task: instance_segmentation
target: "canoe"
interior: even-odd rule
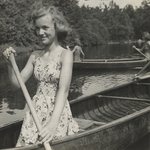
[[[83,61],[74,61],[73,66],[74,69],[92,69],[90,68],[95,69],[100,68],[104,69],[111,68],[128,68],[143,67],[147,62],[147,60],[146,59],[134,58],[127,58],[123,59],[83,59]]]
[[[142,79],[144,80],[138,82],[138,84],[134,81],[129,82],[131,83],[121,85],[117,87],[110,88],[95,94],[78,98],[70,101],[70,104],[73,116],[78,123],[80,127],[80,132],[73,135],[67,136],[58,140],[53,140],[50,144],[53,150],[124,150],[131,145],[146,135],[150,130],[150,113],[149,86],[144,82],[148,83],[147,79]],[[40,150],[44,150],[43,145],[32,145],[15,148],[14,147],[20,131],[22,120],[21,120],[5,125],[0,128],[0,148],[3,149],[11,148],[8,150],[34,150],[32,149]]]

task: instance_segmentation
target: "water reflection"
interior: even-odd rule
[[[125,69],[124,69],[117,70],[91,70],[93,71],[83,70],[79,72],[77,71],[74,72],[72,84],[71,84],[69,100],[71,100],[80,96],[83,96],[92,94],[105,90],[109,88],[115,87],[125,83],[131,82],[133,80],[134,76],[139,70],[134,69],[129,70]]]
[[[82,94],[83,96],[82,87],[85,81],[85,76],[82,77],[76,78],[74,78],[72,83],[71,84],[69,94],[68,100],[69,98],[69,100],[74,99],[81,96]]]
[[[102,45],[87,47],[83,47],[83,50],[85,54],[85,58],[89,59],[92,58],[98,59],[100,58],[104,59],[107,58],[105,59],[120,58],[128,58],[141,57],[141,54],[140,54],[132,48],[133,44],[131,43],[127,44],[114,44]]]

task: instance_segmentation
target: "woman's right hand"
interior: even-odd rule
[[[3,54],[7,63],[10,65],[9,57],[11,53],[15,54],[16,56],[16,51],[11,47],[7,48],[3,53]]]

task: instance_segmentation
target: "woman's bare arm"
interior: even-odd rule
[[[35,58],[36,57],[32,54],[29,58],[26,65],[22,71],[21,72],[21,76],[24,83],[30,78],[33,72],[33,61]],[[9,64],[8,66],[8,71],[9,77],[11,84],[14,88],[20,88],[20,86],[15,74],[13,69]]]
[[[54,110],[51,120],[52,120],[58,123],[59,120],[65,104],[66,100],[68,96],[70,86],[72,75],[73,58],[73,56],[71,52],[69,51],[65,51],[62,59],[62,68],[60,76],[59,87],[56,98],[56,101]]]
[[[133,44],[133,48],[137,50],[142,52],[144,49],[144,45],[142,48],[138,48],[134,45]]]

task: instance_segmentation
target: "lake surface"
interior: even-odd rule
[[[74,70],[68,99],[71,100],[80,97],[88,95],[99,92],[99,91],[107,89],[107,88],[115,85],[117,86],[124,83],[129,82],[133,79],[134,75],[140,70],[124,70],[126,69],[120,70],[104,70],[100,69],[98,70],[94,70],[90,69],[92,70]],[[6,64],[2,59],[0,66],[0,126],[16,120],[22,119],[27,108],[22,92],[19,90],[12,91],[8,78],[7,68]],[[83,50],[85,54],[85,58],[107,58],[105,59],[112,58],[139,58],[143,57],[139,53],[132,49],[132,44],[111,44],[109,45],[96,46],[88,47],[83,47]],[[36,80],[35,82],[33,75],[30,80],[26,83],[30,96],[31,94],[31,98],[35,93],[36,89]],[[136,146],[139,148],[138,144],[132,147],[128,150],[149,150],[150,148],[149,144],[147,149],[147,141],[150,143],[150,140],[147,140],[148,139],[150,139],[150,135],[146,135],[148,136],[142,139],[143,147],[142,149],[137,149],[136,148]],[[26,63],[28,56],[29,55],[18,55],[17,63],[20,69],[21,70]]]
[[[134,45],[131,43],[127,43],[129,44],[112,44],[97,46],[93,46],[83,47],[83,50],[85,54],[85,58],[89,59],[92,58],[90,59],[94,58],[97,59],[101,58],[104,59],[102,58],[106,59],[119,58],[139,58],[144,57],[131,47]],[[138,46],[136,42],[135,44],[137,46]]]

